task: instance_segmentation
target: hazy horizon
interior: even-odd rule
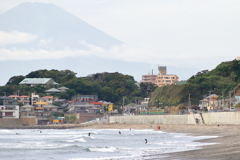
[[[69,0],[68,2],[61,0],[44,0],[40,1],[34,0],[25,1],[19,0],[8,1],[4,0],[0,2],[0,17],[7,12],[22,3],[29,2],[39,2],[53,5],[58,7],[73,15],[97,29],[101,32],[124,44],[111,47],[105,48],[114,39],[100,45],[102,41],[95,38],[89,38],[87,33],[83,41],[76,43],[72,41],[72,45],[64,46],[60,43],[66,43],[72,39],[69,34],[75,34],[73,30],[62,28],[67,34],[66,36],[70,37],[65,40],[61,38],[51,38],[57,36],[59,32],[50,38],[41,34],[35,34],[25,31],[20,31],[20,25],[10,27],[6,25],[6,30],[0,30],[0,66],[5,68],[1,71],[2,77],[0,81],[0,85],[4,85],[10,77],[20,75],[25,75],[33,71],[41,69],[56,69],[61,70],[68,69],[76,72],[78,76],[86,76],[90,74],[105,72],[118,72],[134,76],[135,80],[140,81],[142,75],[150,73],[154,70],[154,74],[157,74],[157,66],[167,66],[168,74],[175,74],[179,76],[181,80],[186,80],[198,72],[206,69],[211,70],[224,61],[229,61],[238,56],[239,26],[240,2],[233,0],[194,1],[186,0],[179,1],[175,0],[151,1],[138,0],[128,1],[125,0],[121,1],[100,0],[85,1],[81,0],[77,1]],[[35,22],[29,27],[29,31],[36,27],[37,22],[31,21]],[[90,51],[75,47],[79,44],[90,50]],[[8,20],[10,25],[11,24],[12,17],[3,23],[2,29]],[[62,17],[54,17],[60,21]],[[33,49],[29,49],[30,44],[32,44]],[[9,27],[12,30],[6,31]],[[61,26],[57,29],[61,30]],[[55,33],[53,29],[51,33]]]

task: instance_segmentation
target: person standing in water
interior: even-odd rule
[[[121,134],[120,130],[119,133],[120,134]]]
[[[148,141],[146,140],[148,139],[145,139],[145,143],[146,145]]]
[[[91,133],[89,131],[88,136],[91,136]]]

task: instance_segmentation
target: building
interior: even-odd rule
[[[22,103],[24,105],[30,104],[30,97],[25,95],[21,96],[15,95],[9,95],[11,96],[7,96],[13,99],[18,101],[18,103]]]
[[[142,75],[142,79],[141,83],[151,83],[155,84],[155,83],[157,76],[158,75],[152,75],[154,74],[150,75]]]
[[[20,117],[23,118],[36,118],[35,109],[35,107],[31,105],[23,105],[25,106],[21,106],[20,109]]]
[[[52,96],[43,96],[45,97],[41,97],[41,99],[48,102],[48,105],[52,105],[54,100],[54,97]]]
[[[40,98],[38,94],[37,96],[35,93],[32,93],[31,96],[31,105],[32,105],[36,102],[38,102],[39,98]]]
[[[61,93],[61,91],[55,88],[52,88],[45,91],[47,93]]]
[[[66,87],[61,87],[57,89],[60,90],[62,92],[66,92],[70,89]]]
[[[69,105],[70,106],[69,113],[90,113],[89,109],[90,110],[92,108],[96,108],[96,106],[94,104],[85,102],[74,102]]]
[[[0,97],[0,118],[19,118],[19,110],[18,101],[9,97]]]
[[[27,78],[23,79],[19,84],[21,85],[34,86],[40,85],[44,86],[51,85],[58,85],[58,83],[57,83],[51,78]]]
[[[98,100],[98,96],[96,95],[75,95],[77,96],[73,96],[72,100],[75,102],[88,102],[86,103],[97,102]]]
[[[217,99],[218,97],[218,95],[214,94],[212,94],[208,96],[201,100],[200,101],[199,105],[200,109],[208,109],[208,111],[218,110],[217,109],[219,108],[219,104]]]
[[[150,83],[155,84],[159,87],[163,87],[161,86],[176,84],[174,83],[178,82],[179,77],[177,75],[171,74],[167,74],[167,67],[165,66],[159,66],[158,69],[159,72],[158,75],[153,75],[153,73],[148,75],[142,75],[142,79],[141,83]]]
[[[176,84],[174,83],[178,82],[179,77],[177,75],[171,74],[167,74],[166,66],[159,66],[158,68],[159,72],[155,81],[155,84],[159,87],[163,87],[161,86]]]

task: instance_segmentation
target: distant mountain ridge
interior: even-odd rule
[[[89,48],[88,44],[106,49],[116,45],[120,45],[124,44],[124,43],[112,37],[83,21],[77,17],[59,7],[52,4],[36,3],[31,3],[27,2],[19,5],[11,9],[0,15],[0,31],[7,32],[17,31],[20,32],[29,33],[39,36],[36,39],[28,43],[20,44],[8,45],[4,47],[10,48],[15,47],[18,49],[38,49],[53,50],[66,49],[66,48],[75,50],[79,49],[86,50]]]

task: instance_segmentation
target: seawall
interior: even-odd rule
[[[196,118],[200,119],[198,124],[205,124],[209,125],[218,124],[232,124],[239,125],[240,123],[240,112],[212,112],[210,113],[202,113],[202,116],[199,114],[176,115],[144,115],[124,116],[110,116],[109,119],[109,123],[117,123],[136,124],[197,124],[195,120],[196,120]]]

